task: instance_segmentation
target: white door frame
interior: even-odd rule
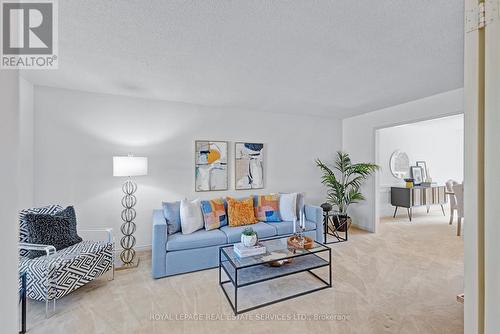
[[[498,306],[500,295],[500,266],[498,261],[500,230],[498,219],[500,212],[498,201],[500,196],[498,171],[500,167],[499,147],[500,137],[498,130],[500,123],[500,9],[500,0],[486,0],[485,26],[481,28],[477,26],[466,29],[464,45],[464,78],[465,134],[466,143],[465,150],[465,173],[464,194],[465,206],[464,210],[465,270],[464,285],[465,289],[464,328],[465,333],[491,334],[500,332],[500,310]],[[477,18],[479,0],[465,0],[465,18]]]
[[[500,309],[499,305],[500,291],[500,263],[498,255],[500,251],[500,225],[498,220],[500,216],[500,208],[498,204],[498,198],[500,198],[500,179],[498,172],[500,168],[500,152],[499,148],[500,140],[499,130],[500,126],[500,15],[499,11],[500,1],[496,0],[496,14],[488,13],[487,18],[495,14],[494,20],[487,23],[485,30],[485,122],[484,130],[485,142],[484,152],[485,160],[484,178],[485,178],[484,193],[484,280],[484,333],[500,333]]]

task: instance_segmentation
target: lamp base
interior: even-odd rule
[[[133,262],[127,264],[123,263],[120,264],[120,266],[115,267],[115,270],[118,271],[129,269],[137,268],[139,265],[139,257],[138,257],[132,261]]]

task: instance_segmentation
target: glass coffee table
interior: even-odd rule
[[[219,248],[219,283],[231,307],[236,315],[279,302],[328,288],[332,288],[331,249],[323,244],[315,241],[311,249],[296,249],[287,245],[288,236],[264,240],[259,242],[265,246],[267,251],[265,254],[241,258],[236,255],[232,245]],[[306,272],[319,281],[320,285],[305,291],[243,309],[238,309],[238,289],[278,278]],[[319,276],[312,270],[329,266],[328,277],[328,281]],[[277,261],[282,261],[285,260],[291,260],[291,262],[278,267],[272,266]],[[231,291],[228,291],[232,285],[232,291],[235,291],[230,298]],[[223,280],[223,273],[228,278]]]

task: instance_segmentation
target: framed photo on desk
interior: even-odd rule
[[[423,181],[423,168],[419,166],[411,166],[410,168],[412,177],[414,180],[414,185],[421,185]]]
[[[422,169],[422,178],[423,182],[428,182],[429,176],[428,170],[427,169],[426,162],[424,161],[416,161],[416,166],[421,167]]]

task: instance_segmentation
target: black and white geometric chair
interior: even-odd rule
[[[21,210],[19,216],[20,220],[19,259],[19,272],[27,272],[27,298],[46,302],[46,316],[49,316],[49,303],[53,302],[52,313],[55,312],[55,301],[61,298],[89,282],[108,272],[108,280],[114,279],[114,242],[111,228],[78,230],[78,233],[94,232],[105,233],[106,241],[83,241],[72,246],[56,251],[55,247],[51,245],[28,244],[28,233],[26,225],[25,215],[30,213],[39,214],[55,214],[64,209],[60,206],[53,205],[44,207]],[[30,259],[26,254],[31,250],[45,251],[46,255]]]

